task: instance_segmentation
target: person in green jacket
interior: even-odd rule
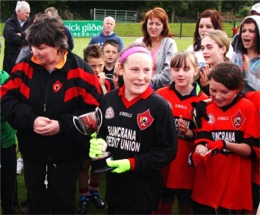
[[[16,214],[17,212],[18,204],[16,174],[16,132],[5,119],[1,115],[1,166],[0,170],[1,180],[1,200],[2,214]],[[0,84],[1,86],[9,76],[7,72],[0,70]]]

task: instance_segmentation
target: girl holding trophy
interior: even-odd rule
[[[90,157],[95,159],[102,155],[102,144],[107,144],[107,150],[113,155],[113,159],[107,159],[106,164],[113,169],[107,173],[107,186],[106,195],[108,203],[108,214],[150,214],[156,211],[159,203],[160,195],[163,185],[163,180],[161,170],[175,158],[177,149],[177,138],[174,119],[169,105],[165,100],[154,92],[150,84],[152,76],[152,72],[153,64],[151,54],[144,45],[138,44],[132,44],[121,53],[118,67],[120,75],[122,75],[124,80],[124,85],[118,89],[111,91],[104,96],[100,105],[103,117],[103,121],[98,134],[98,138],[93,137],[90,142]]]

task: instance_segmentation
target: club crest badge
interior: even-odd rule
[[[153,123],[154,119],[151,115],[150,112],[150,110],[148,110],[140,114],[137,114],[137,123],[140,129],[143,130],[147,128]]]
[[[244,122],[245,122],[245,118],[240,111],[240,109],[236,114],[231,117],[232,122],[233,126],[237,129],[240,129]]]
[[[53,89],[56,94],[62,87],[63,86],[61,82],[57,80],[52,86]]]
[[[105,118],[107,119],[111,119],[114,118],[114,114],[115,116],[114,111],[112,107],[108,107],[106,110],[105,114]]]

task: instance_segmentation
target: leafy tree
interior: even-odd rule
[[[137,10],[139,14],[144,14],[148,10],[152,8],[157,6],[161,7],[165,9],[169,16],[170,20],[174,18],[175,21],[182,20],[196,20],[199,13],[200,13],[206,9],[211,8],[217,9],[221,12],[226,12],[226,11],[235,13],[241,16],[246,14],[244,7],[251,7],[255,3],[260,1],[258,0],[237,1],[227,0],[215,0],[213,1],[209,0],[207,1],[203,0],[199,1],[189,0],[164,0],[160,1],[142,0],[132,0],[128,1],[124,0],[115,0],[117,1],[109,0],[98,1],[76,0],[46,0],[42,1],[32,0],[27,0],[31,7],[31,14],[42,12],[48,7],[53,6],[58,10],[60,14],[63,19],[67,19],[68,14],[73,14],[73,19],[92,19],[91,12],[94,8],[102,9],[125,10]],[[13,0],[1,0],[0,3],[1,15],[1,19],[0,21],[4,21],[11,16],[14,12],[15,6],[17,1]]]
[[[233,1],[223,0],[222,9],[224,11],[229,11],[235,13],[239,13],[241,9],[245,7],[246,6],[247,6],[251,7],[254,3],[254,1],[253,0],[241,1]]]

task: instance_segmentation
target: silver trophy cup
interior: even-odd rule
[[[93,138],[97,138],[95,137],[97,136],[92,134],[98,133],[103,121],[102,114],[101,110],[97,107],[95,111],[84,114],[77,117],[78,116],[73,116],[73,121],[74,125],[79,132],[85,135],[93,136],[91,137]],[[94,158],[91,159],[91,168],[92,174],[99,174],[104,173],[113,169],[115,169],[107,166],[106,160],[110,160],[113,159],[112,155],[111,153],[106,151],[107,145],[104,141],[102,144],[102,155],[98,157]]]

